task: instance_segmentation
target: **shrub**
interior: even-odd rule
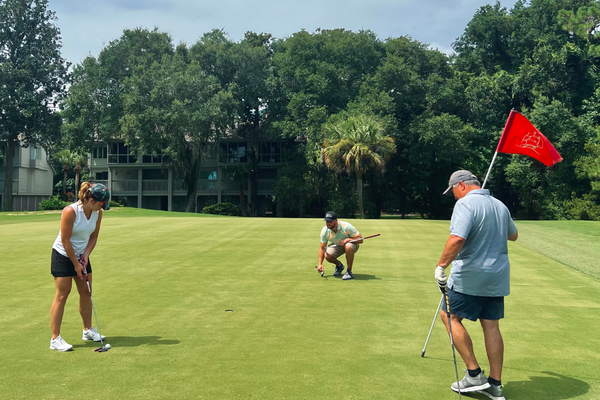
[[[109,205],[111,208],[118,207],[122,207],[122,203],[121,205],[120,203],[116,201],[111,200],[109,201]]]
[[[42,200],[39,205],[39,209],[42,210],[61,210],[65,208],[69,203],[61,200],[59,196],[57,195],[48,199]]]
[[[230,203],[218,203],[213,205],[202,208],[202,213],[209,214],[221,215],[236,216],[241,216],[242,214],[241,208],[237,206]]]
[[[587,194],[583,195],[583,198],[576,198],[573,193],[572,199],[564,202],[564,207],[568,218],[576,220],[592,220],[596,221],[600,220],[600,205],[597,205],[594,196]]]

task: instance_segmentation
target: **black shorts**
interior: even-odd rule
[[[55,277],[70,277],[77,276],[74,266],[71,260],[67,257],[59,253],[56,249],[52,249],[51,266],[51,274]],[[91,263],[88,259],[88,264],[86,269],[88,274],[92,273]]]
[[[490,297],[476,296],[460,293],[448,288],[448,297],[450,305],[450,313],[469,320],[474,321],[478,319],[497,320],[504,318],[504,297]],[[442,310],[446,312],[446,301],[443,302]]]

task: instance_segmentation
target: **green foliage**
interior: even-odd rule
[[[5,160],[6,167],[4,201],[4,209],[12,210],[13,179],[12,174],[14,148],[20,145],[39,145],[49,149],[60,141],[60,128],[62,121],[59,115],[52,110],[57,97],[65,91],[68,80],[68,65],[60,54],[60,32],[55,23],[56,18],[55,13],[48,9],[48,0],[29,1],[15,0],[2,0],[0,6],[0,141],[8,145]]]
[[[213,205],[202,208],[202,213],[209,214],[221,215],[232,216],[242,216],[242,210],[237,206],[233,204],[229,203],[218,203]]]
[[[116,201],[110,200],[109,203],[110,207],[113,208],[117,207],[121,207],[124,206],[120,203]]]
[[[572,197],[572,199],[564,202],[564,207],[567,218],[575,220],[589,220],[600,221],[600,205],[597,204],[597,198],[589,193],[580,198]]]
[[[39,205],[39,209],[42,210],[61,210],[65,208],[69,203],[60,199],[58,195],[57,195],[48,199],[42,200]]]

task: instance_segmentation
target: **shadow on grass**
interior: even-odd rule
[[[144,345],[176,345],[181,342],[178,340],[166,340],[159,336],[142,336],[138,337],[124,336],[108,336],[104,341],[104,343],[110,343],[114,347],[134,347]],[[92,347],[96,348],[100,346],[99,342],[88,343],[80,345],[74,345],[73,348],[82,348],[87,347],[92,348]]]
[[[377,278],[375,275],[363,274],[358,274],[354,273],[353,276],[354,279],[352,280],[381,280],[381,278]],[[333,277],[338,279],[342,279],[342,276],[333,276]]]
[[[588,383],[577,379],[547,371],[542,371],[542,373],[550,376],[531,376],[527,381],[510,381],[503,385],[504,395],[508,398],[535,400],[564,400],[573,398],[584,395],[589,391],[590,387]],[[489,399],[485,395],[468,393],[469,397],[475,399]]]

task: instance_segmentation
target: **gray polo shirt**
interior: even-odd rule
[[[506,206],[500,201],[489,195],[489,191],[485,189],[478,189],[470,192],[464,197],[456,202],[451,219],[450,234],[466,239],[463,246],[453,263],[448,285],[454,290],[461,293],[477,296],[499,297],[506,296],[510,293],[510,266],[508,257],[507,242],[507,236],[516,233],[517,229]]]

